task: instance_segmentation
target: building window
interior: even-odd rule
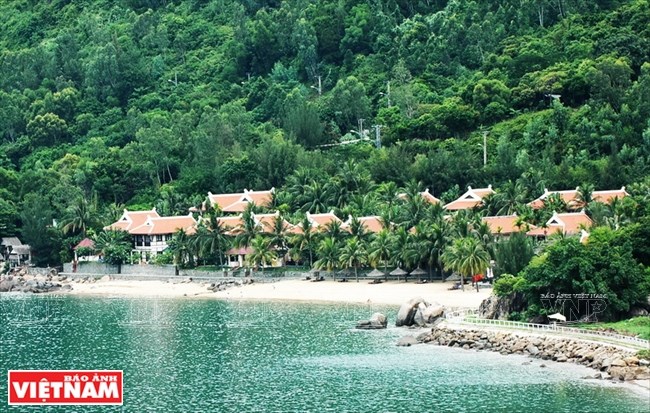
[[[156,235],[156,241],[158,242],[162,242],[163,240],[163,235]]]
[[[147,235],[145,236],[144,237],[144,246],[148,246],[147,247],[151,245],[151,237]]]

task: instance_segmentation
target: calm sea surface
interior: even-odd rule
[[[537,359],[530,365],[521,365],[527,358],[422,345],[405,348],[394,346],[394,342],[409,331],[395,328],[379,331],[354,331],[355,320],[369,317],[374,310],[384,311],[394,322],[395,308],[254,302],[243,303],[212,300],[89,298],[0,294],[0,411],[153,412],[552,412],[649,412],[648,398],[616,385],[604,386],[579,378],[593,371],[576,366],[551,363],[543,369]],[[121,369],[125,375],[125,401],[123,407],[7,407],[7,369]]]

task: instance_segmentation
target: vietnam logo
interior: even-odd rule
[[[10,370],[8,374],[8,405],[123,405],[123,372],[115,370]]]

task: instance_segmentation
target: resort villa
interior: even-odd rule
[[[424,191],[420,192],[420,196],[425,200],[431,204],[439,204],[441,201],[432,194],[430,193],[428,188]],[[401,193],[397,195],[399,199],[406,200],[408,196],[406,193]]]
[[[211,206],[220,210],[225,213],[240,213],[245,211],[247,206],[252,203],[260,207],[269,207],[272,201],[275,190],[276,189],[272,188],[269,190],[259,191],[255,191],[244,189],[243,193],[217,194],[208,193],[208,198]]]
[[[592,226],[593,222],[583,210],[579,212],[569,213],[560,213],[554,212],[553,216],[542,226],[532,229],[527,232],[527,235],[538,237],[546,237],[553,234],[558,233],[565,235],[576,235],[581,234],[583,238],[586,234],[582,232]]]
[[[151,259],[165,250],[174,233],[181,229],[190,234],[194,233],[196,225],[196,221],[191,214],[184,216],[160,217],[155,208],[148,211],[129,211],[125,209],[121,218],[114,223],[104,228],[108,230],[120,230],[125,231],[131,234],[133,243],[132,262],[134,258],[141,262],[147,262]]]
[[[481,221],[488,225],[492,234],[496,236],[508,236],[518,232],[525,232],[537,227],[524,221],[515,213],[511,215],[497,216],[491,216],[483,217]]]
[[[306,216],[311,226],[310,231],[313,232],[320,232],[326,229],[327,226],[334,222],[338,223],[342,225],[343,221],[341,220],[335,215],[333,210],[328,213],[311,214],[307,211]],[[289,232],[293,234],[299,234],[303,233],[303,228],[299,225],[295,225],[290,228]]]
[[[548,189],[544,189],[544,194],[527,204],[534,209],[539,209],[543,207],[547,199],[554,194],[560,197],[569,210],[578,210],[585,207],[584,201],[581,199],[579,186],[574,190],[549,191]],[[621,199],[629,195],[624,186],[618,190],[612,190],[592,191],[591,196],[592,200],[606,204],[611,204],[614,199]]]
[[[445,205],[444,208],[449,211],[471,209],[482,206],[483,202],[483,198],[495,193],[490,184],[487,188],[480,188],[474,189],[470,186],[468,186],[468,190],[457,199]]]
[[[27,264],[27,265],[31,264],[31,246],[24,244],[16,237],[5,237],[0,239],[0,261],[7,262],[9,263],[10,267],[14,267]]]
[[[375,233],[379,233],[384,227],[379,216],[369,216],[363,217],[356,218],[362,226],[366,232]],[[353,219],[352,215],[341,225],[342,229],[349,232],[351,231],[351,226]]]

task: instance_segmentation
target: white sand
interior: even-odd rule
[[[443,283],[437,282],[421,284],[392,281],[380,284],[370,284],[366,281],[358,283],[354,281],[343,283],[331,281],[315,282],[296,280],[286,280],[270,283],[259,283],[238,287],[215,293],[207,290],[207,284],[199,283],[174,283],[159,281],[138,281],[110,280],[91,283],[71,283],[73,289],[70,294],[83,295],[132,296],[155,297],[186,297],[253,300],[276,300],[322,302],[365,303],[399,305],[412,298],[421,297],[429,301],[434,301],[449,307],[468,307],[477,308],[483,300],[491,294],[491,289],[481,289],[479,293],[467,286],[465,291],[447,289],[452,286],[451,282]]]

